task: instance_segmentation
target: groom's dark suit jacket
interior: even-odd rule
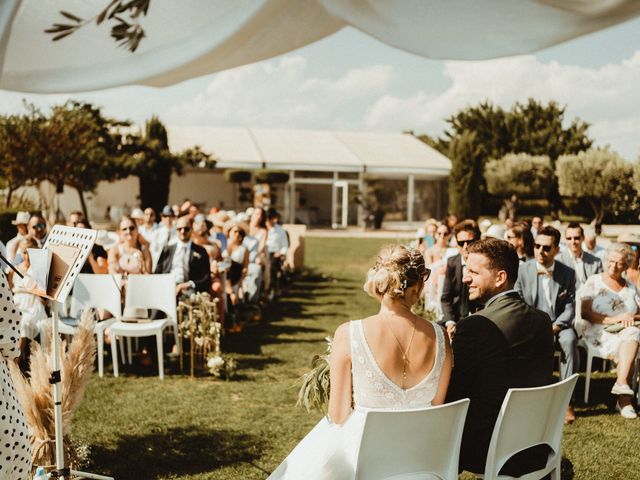
[[[447,397],[448,402],[466,398],[471,400],[464,429],[460,457],[460,469],[480,473],[484,472],[486,457],[494,425],[504,398],[508,389],[549,385],[553,379],[554,337],[548,315],[527,305],[515,291],[496,298],[480,311],[458,322],[457,330],[452,342],[454,365]],[[536,464],[541,455],[528,455],[522,462],[519,458],[509,464],[509,474],[516,475],[530,468],[532,459]],[[543,466],[546,458],[543,454]]]

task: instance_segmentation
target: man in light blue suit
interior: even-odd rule
[[[520,265],[518,276],[515,288],[527,304],[548,314],[552,322],[551,326],[556,337],[561,351],[560,373],[562,378],[566,378],[575,373],[578,367],[577,336],[573,326],[575,307],[576,276],[574,269],[560,262],[555,262],[555,258],[559,251],[560,231],[550,226],[545,226],[539,230],[534,242],[534,259]],[[574,422],[575,416],[571,405],[565,419],[569,423]]]
[[[580,224],[576,222],[571,222],[567,227],[565,231],[565,239],[568,249],[558,255],[557,260],[574,269],[576,273],[576,292],[580,288],[589,277],[603,271],[602,261],[597,257],[587,252],[583,251],[582,244],[584,240],[584,231]]]

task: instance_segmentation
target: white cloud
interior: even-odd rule
[[[208,125],[237,125],[270,127],[329,128],[343,122],[351,107],[365,99],[370,103],[387,90],[393,77],[393,68],[389,66],[375,65],[365,68],[352,69],[337,78],[312,76],[307,73],[307,61],[301,56],[289,56],[276,61],[259,63],[219,73],[214,76],[204,92],[169,109],[162,116],[169,124]],[[359,113],[364,108],[358,107],[350,110]]]
[[[637,87],[640,83],[640,50],[630,58],[618,64],[610,64],[597,68],[590,68],[559,64],[555,62],[542,63],[533,56],[526,56],[480,62],[446,62],[444,73],[451,81],[450,87],[436,96],[423,91],[404,97],[384,95],[368,108],[363,123],[368,129],[400,130],[404,129],[439,134],[445,126],[444,119],[460,109],[486,99],[506,108],[510,107],[517,101],[526,101],[530,96],[543,102],[554,100],[568,107],[565,116],[569,121],[576,116],[592,124],[590,132],[600,146],[608,144],[627,158],[636,158],[640,149],[640,91]]]
[[[403,72],[389,65],[375,65],[347,70],[334,74],[311,75],[305,57],[289,56],[222,72],[214,76],[204,91],[170,108],[161,117],[170,125],[199,125],[334,129],[384,131],[410,130],[439,135],[446,126],[445,119],[461,109],[487,99],[508,109],[517,101],[523,102],[532,97],[543,102],[554,100],[567,107],[566,117],[569,121],[577,116],[593,125],[590,132],[599,145],[609,145],[627,158],[636,159],[640,149],[640,66],[640,50],[625,61],[593,68],[561,64],[555,61],[542,62],[534,56],[523,56],[479,62],[445,62],[443,73],[450,85],[439,92],[424,90],[409,90],[403,83]]]

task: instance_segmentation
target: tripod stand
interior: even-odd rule
[[[52,296],[45,296],[52,301],[52,316],[53,370],[49,381],[53,387],[55,432],[56,470],[52,472],[51,478],[68,479],[72,476],[79,478],[85,478],[99,480],[115,480],[111,477],[90,473],[71,470],[65,467],[62,422],[62,405],[60,364],[59,317],[60,305],[67,299],[76,277],[87,259],[97,235],[96,230],[82,229],[56,225],[51,231],[43,248],[55,249],[57,245],[75,248],[78,252],[72,264],[66,264],[62,269],[59,263],[52,261],[51,269],[49,273],[49,280],[57,281],[58,285]]]

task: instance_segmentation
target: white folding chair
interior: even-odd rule
[[[164,379],[163,334],[165,328],[172,327],[174,332],[176,344],[180,350],[180,341],[177,323],[175,279],[172,274],[154,274],[152,275],[128,275],[127,280],[125,299],[125,307],[153,309],[162,311],[166,316],[165,318],[144,323],[132,323],[120,321],[113,323],[110,328],[110,333],[114,372],[114,376],[118,376],[117,350],[116,337],[137,337],[156,336],[159,374],[160,379]]]
[[[96,323],[94,329],[97,339],[97,351],[99,376],[103,378],[104,370],[104,331],[121,317],[121,298],[120,291],[121,279],[120,275],[100,274],[79,274],[74,282],[68,316],[63,312],[59,324],[59,333],[69,335],[75,335],[80,318],[83,312],[89,309],[100,309],[108,311],[113,317]]]
[[[505,480],[515,478],[507,475],[499,475],[500,470],[511,457],[524,450],[539,445],[548,445],[551,450],[546,464],[542,469],[517,477],[521,480],[538,480],[551,473],[551,480],[560,480],[560,467],[562,455],[561,447],[565,415],[579,374],[574,374],[560,382],[547,386],[531,388],[511,389],[507,392],[495,425],[488,451],[483,478],[487,480]]]
[[[369,411],[367,415],[359,449],[355,476],[357,480],[415,480],[432,479],[434,475],[443,480],[457,480],[460,446],[465,419],[470,400],[464,399],[449,404],[417,410],[401,411]]]

